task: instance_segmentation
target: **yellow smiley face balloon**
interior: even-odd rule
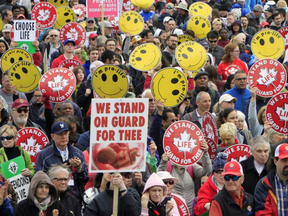
[[[69,6],[69,4],[68,0],[48,0],[49,3],[53,4],[55,8],[57,8],[61,6]]]
[[[119,67],[112,65],[104,65],[97,68],[92,77],[92,85],[94,90],[99,97],[104,98],[123,98],[126,94],[128,90],[128,80],[126,75]]]
[[[192,4],[191,5],[189,8],[189,12],[192,16],[199,15],[206,17],[209,17],[210,16],[212,12],[212,8],[207,4],[203,2],[196,2]]]
[[[155,45],[151,43],[146,43],[148,44],[143,44],[135,48],[131,54],[130,53],[129,61],[130,65],[135,69],[141,71],[148,71],[154,69],[160,64],[161,58],[161,52],[159,48]]]
[[[9,71],[9,79],[12,85],[12,86],[16,86],[16,89],[21,92],[25,93],[29,93],[35,91],[38,87],[39,82],[41,77],[41,74],[37,66],[36,66],[32,63],[28,61],[18,61],[12,65]]]
[[[192,36],[184,34],[182,35],[178,35],[177,40],[178,40],[178,44],[180,44],[184,42],[191,41],[195,41],[195,40]]]
[[[154,0],[131,0],[132,4],[136,6],[141,7],[143,9],[148,9],[154,2]]]
[[[207,33],[210,31],[211,31],[211,25],[209,21],[206,17],[198,15],[197,15],[190,18],[187,24],[187,29],[190,30],[194,31],[197,38],[202,39],[206,38]]]
[[[268,58],[277,59],[281,56],[285,49],[285,44],[284,40],[282,36],[279,32],[272,30],[262,30],[254,35],[251,42],[251,49],[256,58],[261,59]]]
[[[0,31],[4,30],[3,29],[3,22],[1,18],[0,20]]]
[[[119,20],[119,26],[120,30],[124,33],[131,33],[131,35],[136,35],[142,32],[142,31],[144,27],[144,21],[142,17],[139,13],[132,11],[127,11],[122,14]]]
[[[70,8],[65,6],[61,6],[56,9],[57,11],[57,19],[55,23],[55,27],[59,29],[61,29],[61,27],[67,23],[72,22],[76,22],[76,15],[74,11]]]
[[[176,106],[182,102],[186,95],[187,89],[187,83],[186,76],[179,70],[175,68],[170,67],[162,69],[154,75],[151,85],[151,91],[153,96],[155,100],[159,100],[164,101],[164,105],[167,107],[172,107]]]
[[[189,71],[196,71],[202,68],[205,64],[207,60],[207,56],[205,48],[200,44],[196,42],[182,42],[176,49],[175,56],[178,63],[181,67]]]
[[[1,68],[3,72],[8,71],[12,64],[13,64],[19,61],[27,61],[32,62],[32,57],[30,53],[20,48],[13,48],[8,50],[2,55],[1,62]]]

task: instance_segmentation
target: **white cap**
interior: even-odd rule
[[[229,102],[233,100],[236,102],[237,100],[237,98],[233,97],[229,94],[225,94],[221,96],[219,100],[219,104],[221,104],[223,102]]]
[[[163,24],[169,22],[170,20],[174,20],[172,17],[168,16],[166,16],[163,20]]]

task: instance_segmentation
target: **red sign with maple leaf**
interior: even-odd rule
[[[75,41],[75,47],[76,49],[79,48],[81,43],[83,43],[84,44],[86,40],[86,33],[85,29],[82,25],[78,23],[73,22],[71,23],[67,23],[64,25],[62,27],[60,31],[60,42],[61,42],[63,46],[66,39],[71,39]]]
[[[75,12],[75,13],[77,17],[77,22],[82,21],[85,19],[86,15],[86,6],[82,4],[78,4],[76,5],[71,9]]]
[[[251,154],[251,147],[247,145],[243,144],[235,144],[237,145],[233,145],[227,148],[224,152],[225,153],[228,155],[227,161],[236,161],[240,162],[249,158]]]
[[[272,128],[279,133],[288,134],[288,92],[284,92],[286,93],[281,93],[277,95],[276,95],[270,99],[267,105],[266,112],[266,119],[272,124]]]
[[[73,71],[74,67],[79,66],[77,65],[81,65],[83,64],[79,61],[75,59],[66,59],[59,64],[59,68],[66,68],[72,71]]]
[[[42,93],[48,95],[51,102],[60,103],[70,98],[74,91],[76,86],[76,78],[73,72],[68,69],[64,68],[55,68],[48,71],[43,75],[42,76],[40,80],[39,88]]]
[[[278,30],[278,31],[282,36],[284,39],[285,46],[285,50],[287,50],[288,48],[288,27],[284,27]]]
[[[206,110],[203,114],[202,121],[203,119],[203,133],[205,137],[205,139],[207,141],[206,137],[212,140],[216,143],[218,144],[218,135],[216,123],[211,113],[207,111]]]
[[[171,194],[171,197],[175,200],[179,213],[180,216],[188,216],[189,214],[189,210],[186,204],[184,199],[182,197],[182,199],[178,197],[179,196],[175,194]]]
[[[55,7],[51,3],[45,2],[39,2],[41,3],[37,3],[33,8],[31,12],[31,20],[36,20],[37,26],[42,29],[48,28],[53,26],[55,23],[57,19],[57,12]]]
[[[39,152],[43,149],[45,145],[49,143],[49,140],[45,133],[44,133],[40,130],[36,128],[31,127],[27,127],[18,131],[17,135],[17,139],[16,146],[21,146],[29,155],[31,159],[33,167],[37,166],[36,165],[36,162]]]
[[[250,86],[253,87],[257,87],[258,89],[257,93],[256,94],[263,97],[271,97],[281,92],[285,86],[286,81],[287,77],[286,71],[282,64],[276,60],[272,59],[262,59],[253,64],[249,71],[248,80]]]
[[[191,122],[187,121],[177,121],[170,125],[165,132],[163,139],[163,145],[164,151],[170,155],[170,160],[174,163],[181,166],[188,166],[193,164],[197,162],[203,156],[203,151],[200,147],[201,143],[204,139],[202,132],[196,125]]]

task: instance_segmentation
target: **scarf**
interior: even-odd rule
[[[34,196],[33,200],[35,205],[36,205],[37,208],[41,211],[46,211],[48,207],[49,202],[50,204],[51,199],[51,195],[48,195],[47,198],[45,198],[40,204],[38,201],[36,197]]]

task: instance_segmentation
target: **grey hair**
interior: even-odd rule
[[[62,103],[61,102],[61,106],[60,109],[63,110],[64,104],[68,104],[67,103],[72,105],[74,111],[74,107],[71,101],[67,100],[65,101]]]
[[[51,168],[47,171],[49,172],[47,173],[50,179],[53,180],[58,172],[63,172],[68,175],[66,176],[69,177],[70,173],[63,165],[57,165],[50,167]]]
[[[272,140],[275,134],[279,133],[278,132],[271,128],[270,128],[267,133],[267,138],[270,144],[273,144],[273,141]]]
[[[151,93],[152,95],[151,89],[145,89],[141,96],[142,98],[146,98],[145,97],[147,93]]]
[[[206,93],[207,94],[210,96],[210,94],[204,91],[202,91],[198,93],[196,97],[196,102],[200,102],[202,95]]]
[[[242,70],[237,70],[234,75],[234,80],[236,76],[236,75],[241,73],[242,75],[242,73],[246,75],[246,72]]]
[[[249,141],[251,148],[251,152],[254,152],[258,146],[266,145],[266,146],[269,150],[270,152],[270,145],[268,139],[262,136],[257,136],[253,138]]]

